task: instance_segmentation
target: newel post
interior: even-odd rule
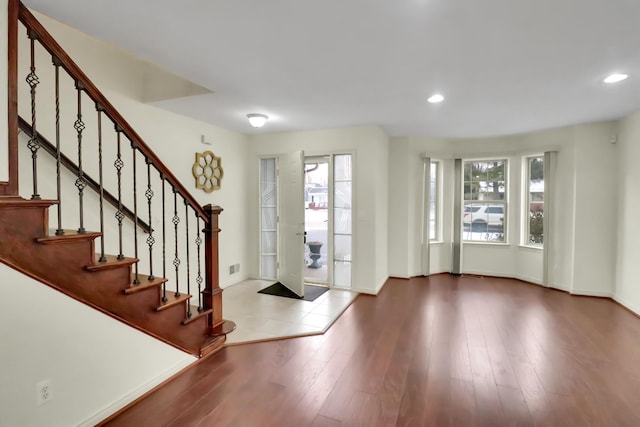
[[[9,174],[7,182],[0,182],[0,196],[18,196],[18,107],[17,103],[18,93],[17,89],[18,47],[18,22],[19,0],[8,0],[8,20],[7,24],[8,32],[7,36],[8,58],[7,68],[8,74],[7,96],[8,100],[8,157],[8,172]]]
[[[209,218],[209,220],[203,231],[205,235],[205,287],[202,292],[203,300],[203,310],[213,309],[213,312],[207,315],[207,331],[208,335],[215,335],[219,326],[223,324],[222,313],[222,291],[219,286],[219,231],[219,215],[223,209],[218,206],[209,204],[203,207]]]

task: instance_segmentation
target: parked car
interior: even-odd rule
[[[470,229],[475,232],[502,232],[504,227],[504,213],[505,209],[504,205],[480,204],[475,204],[473,205],[466,205],[464,208],[463,223],[466,230]]]

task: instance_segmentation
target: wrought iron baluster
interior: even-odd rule
[[[166,230],[165,195],[165,186],[164,175],[160,172],[160,177],[162,184],[162,260],[163,278],[167,279],[166,268]],[[165,302],[167,301],[166,294],[166,280],[162,286],[162,301]]]
[[[103,206],[104,198],[103,173],[103,164],[102,141],[102,118],[103,108],[100,104],[96,103],[96,110],[98,114],[97,118],[98,136],[98,152],[99,174],[99,206],[101,241],[99,262],[106,262],[105,249],[104,217],[104,210]]]
[[[115,215],[118,222],[119,244],[119,252],[117,256],[118,261],[124,259],[123,250],[123,238],[122,223],[124,218],[121,189],[121,179],[122,169],[124,165],[121,154],[121,139],[122,129],[117,125],[115,125],[115,130],[117,134],[117,158],[114,163],[117,173],[118,201],[118,208]]]
[[[30,71],[26,78],[26,82],[30,85],[31,111],[32,122],[31,120],[32,133],[28,143],[28,147],[32,154],[32,167],[33,193],[31,199],[36,200],[42,199],[38,193],[37,178],[37,154],[40,147],[40,144],[37,137],[36,114],[36,88],[39,83],[39,79],[35,72],[36,71],[35,62],[35,41],[38,37],[30,30],[28,30],[28,37],[30,40]]]
[[[149,234],[146,240],[149,250],[149,266],[150,270],[148,280],[154,280],[153,269],[153,246],[155,242],[155,238],[153,237],[152,216],[152,198],[154,195],[151,185],[151,160],[148,158],[146,158],[147,170],[147,188],[145,192],[145,197],[147,198],[148,206],[148,214]]]
[[[200,233],[201,233],[200,224],[200,217],[196,211],[195,214],[197,221],[197,226],[196,230],[197,236],[195,241],[197,248],[197,274],[196,281],[198,288],[198,312],[201,312],[203,310],[202,303],[201,286],[203,282],[203,278],[201,272],[201,247],[202,241]]]
[[[190,279],[191,281],[190,272],[190,253],[189,248],[190,244],[189,239],[189,206],[186,199],[183,199],[185,207],[185,223],[186,253],[187,287],[187,294],[190,294]],[[188,302],[187,307],[187,318],[192,317],[191,306]]]
[[[134,217],[134,257],[138,260],[138,222],[137,199],[137,183],[136,150],[135,144],[131,141],[132,154],[133,170],[133,195]],[[139,276],[139,266],[137,261],[134,268],[134,277],[133,284],[136,285],[140,283]]]
[[[83,192],[86,185],[82,164],[82,144],[83,130],[85,129],[85,125],[82,119],[82,92],[84,88],[81,83],[75,81],[75,87],[77,91],[77,119],[74,123],[74,128],[77,132],[78,148],[78,173],[75,185],[78,189],[79,203],[79,220],[80,222],[78,230],[80,234],[86,233],[84,226]]]
[[[53,64],[55,68],[55,128],[56,150],[56,175],[57,197],[58,202],[57,207],[57,225],[56,235],[63,235],[64,231],[62,227],[62,213],[61,190],[61,159],[60,136],[60,101],[59,71],[62,64],[58,58],[54,56],[52,59]]]
[[[177,191],[175,187],[173,187],[174,201],[174,215],[172,221],[174,225],[175,254],[173,262],[175,269],[176,290],[174,296],[178,297],[180,296],[179,287],[179,270],[180,260],[178,256],[178,225],[180,221],[177,210]]]

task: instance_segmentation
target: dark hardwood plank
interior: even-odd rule
[[[635,426],[640,424],[640,320],[610,300],[577,297],[510,279],[463,279],[447,275],[407,280],[391,279],[377,297],[360,296],[325,335],[228,347],[205,359],[107,424],[114,426],[258,426],[265,427],[334,426]]]

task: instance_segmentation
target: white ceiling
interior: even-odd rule
[[[532,131],[579,123],[615,119],[640,110],[640,1],[634,0],[367,0],[95,0],[23,0],[26,5],[92,35],[112,43],[207,88],[215,93],[159,102],[158,106],[244,133],[283,131],[378,124],[391,136],[469,137],[490,136]],[[246,119],[246,113],[266,113],[272,118],[260,131],[251,128]],[[628,72],[630,79],[612,86],[600,81],[611,72]],[[436,91],[447,97],[441,104],[429,104],[425,100]]]

